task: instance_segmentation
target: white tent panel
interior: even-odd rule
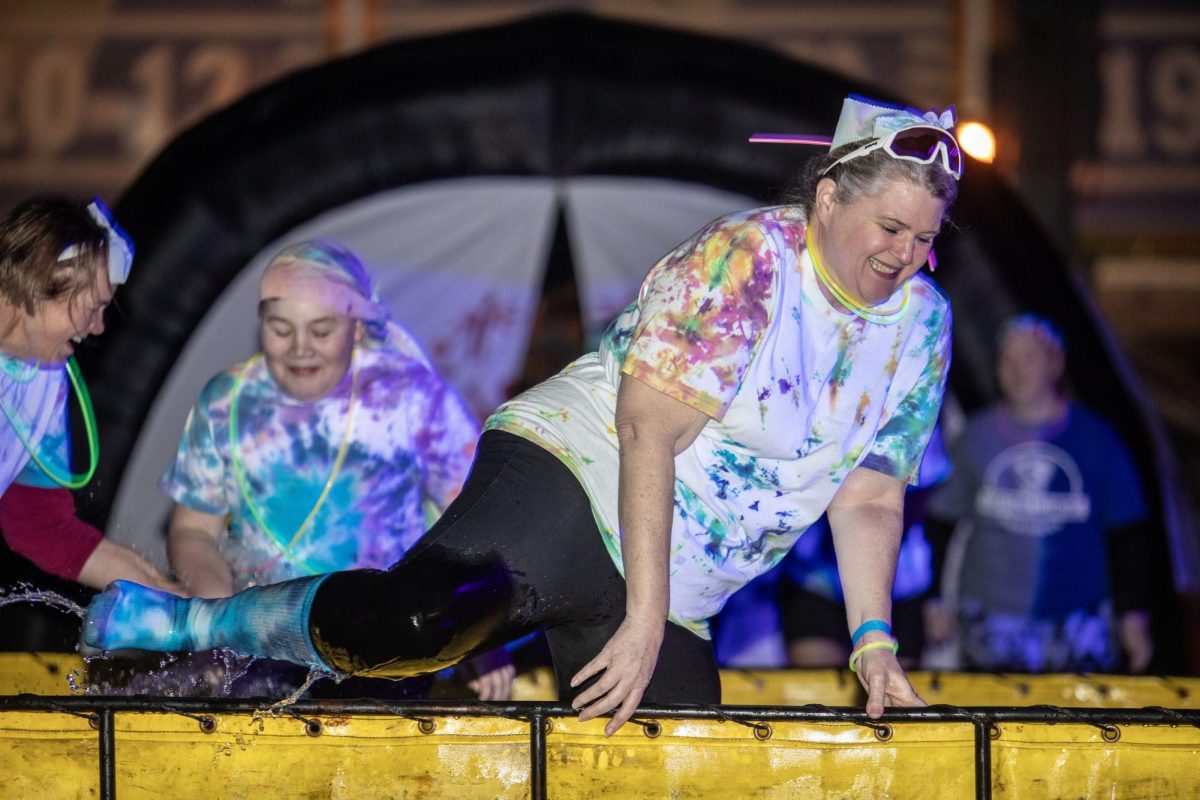
[[[646,273],[666,252],[681,243],[708,221],[729,212],[753,207],[754,201],[748,197],[696,184],[669,179],[617,177],[579,177],[565,182],[566,222],[577,276],[584,324],[591,345],[609,321],[633,299]]]

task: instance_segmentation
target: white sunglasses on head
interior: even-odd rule
[[[822,177],[842,163],[864,156],[881,148],[894,158],[925,164],[932,163],[940,154],[942,167],[957,180],[961,178],[963,170],[963,156],[957,141],[949,132],[939,127],[930,125],[918,125],[894,131],[879,139],[870,142],[840,157],[822,172]]]

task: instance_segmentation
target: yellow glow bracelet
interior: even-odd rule
[[[852,672],[856,672],[856,663],[860,656],[866,652],[873,650],[887,648],[891,650],[893,654],[898,653],[899,645],[898,641],[893,640],[887,641],[875,641],[865,644],[854,650],[849,659],[849,668]]]

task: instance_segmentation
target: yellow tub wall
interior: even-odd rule
[[[1150,706],[1187,709],[1200,708],[1200,678],[1186,677],[1091,675],[1009,675],[974,673],[913,672],[907,673],[916,690],[928,703],[967,706],[1010,706],[1055,705],[1069,707],[1140,708]],[[860,706],[866,698],[854,674],[844,670],[721,670],[722,702],[728,705],[760,705],[801,706],[813,703],[832,706]],[[67,675],[84,675],[84,660],[77,655],[64,653],[0,653],[0,696],[27,693],[52,696],[73,694]],[[543,667],[517,676],[512,699],[520,701],[557,701],[557,690],[552,670]]]

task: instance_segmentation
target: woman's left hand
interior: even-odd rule
[[[858,679],[868,694],[865,711],[869,717],[875,719],[881,717],[885,706],[902,707],[922,707],[928,704],[917,695],[895,655],[887,647],[868,651],[859,656],[856,666]]]

